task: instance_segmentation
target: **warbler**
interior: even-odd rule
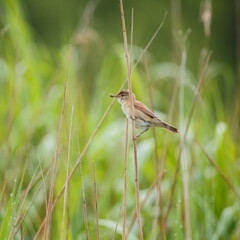
[[[175,127],[161,120],[148,108],[141,102],[137,100],[135,96],[132,92],[133,100],[133,116],[134,116],[132,119],[131,113],[131,102],[129,90],[121,90],[118,94],[114,95],[115,94],[111,94],[110,97],[115,97],[122,106],[122,110],[123,112],[129,120],[134,119],[135,125],[136,128],[145,130],[136,136],[137,137],[141,136],[144,132],[148,131],[150,127],[158,127],[163,128],[169,131],[174,133],[178,133],[178,129]]]

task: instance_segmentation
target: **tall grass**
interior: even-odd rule
[[[236,240],[240,237],[239,184],[239,109],[234,107],[235,72],[233,68],[224,63],[209,61],[209,54],[202,63],[199,74],[190,68],[188,58],[183,59],[182,65],[176,61],[172,62],[161,62],[154,57],[149,47],[153,41],[158,42],[157,36],[163,36],[164,32],[159,32],[163,25],[162,22],[144,49],[132,44],[132,61],[131,76],[132,88],[137,98],[153,108],[159,117],[176,125],[179,121],[180,136],[171,135],[158,128],[153,135],[150,130],[137,140],[139,194],[138,199],[140,208],[136,208],[134,173],[134,156],[128,154],[128,162],[124,152],[125,144],[129,139],[125,137],[125,118],[119,106],[107,96],[111,93],[115,93],[127,83],[123,43],[111,45],[107,49],[102,48],[101,32],[93,31],[90,24],[94,17],[95,6],[85,10],[87,21],[70,38],[73,42],[70,54],[67,46],[63,46],[53,53],[52,48],[43,42],[36,41],[36,35],[29,25],[19,2],[15,1],[4,1],[3,7],[4,13],[0,19],[0,68],[0,142],[0,239],[40,239],[44,237],[44,226],[49,227],[45,232],[45,238],[58,239],[88,239],[121,239],[123,231],[126,239],[138,239],[139,229],[137,221],[137,213],[141,219],[144,239],[195,239]],[[74,106],[74,115],[67,101],[65,106],[64,119],[60,125],[61,111],[61,103],[66,100],[65,90],[66,62],[68,66],[68,99]],[[192,55],[186,43],[184,56]],[[91,52],[96,52],[98,60],[89,57]],[[125,8],[126,24],[131,17]],[[133,145],[129,143],[128,153],[134,152]],[[119,22],[116,26],[121,34],[120,15]],[[187,43],[194,44],[189,34]],[[124,177],[127,184],[124,191]],[[184,156],[179,154],[184,149]],[[185,81],[179,83],[179,78]],[[45,220],[46,213],[49,220]]]
[[[129,95],[131,107],[131,111],[132,135],[133,147],[134,159],[135,179],[135,186],[136,204],[137,220],[138,224],[139,240],[143,240],[142,222],[141,219],[140,199],[139,192],[139,181],[138,164],[137,143],[136,143],[135,122],[134,110],[133,101],[132,85],[131,78],[132,71],[131,66],[131,56],[129,55],[128,44],[126,29],[125,18],[124,13],[123,2],[124,1],[120,0],[120,8],[122,24],[122,28],[124,44],[124,48],[126,63],[127,73],[128,85]],[[132,21],[133,23],[133,19],[132,17]],[[132,42],[131,40],[131,44],[132,46]],[[133,17],[133,12],[132,15]],[[132,36],[131,39],[132,41]]]

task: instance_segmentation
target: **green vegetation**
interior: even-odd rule
[[[97,204],[100,239],[122,239],[125,137],[126,121],[118,103],[111,104],[110,93],[115,94],[126,79],[126,73],[119,3],[112,1],[25,1],[3,0],[0,5],[0,239],[34,239],[48,211],[51,217],[50,239],[86,239],[87,229],[90,240],[97,239],[96,200]],[[240,42],[235,31],[234,4],[227,1],[219,5],[213,2],[213,6],[198,3],[186,0],[178,7],[178,1],[164,2],[139,0],[135,3],[124,3],[128,37],[130,40],[131,8],[134,8],[133,65],[137,62],[152,36],[168,12],[163,26],[132,73],[133,90],[138,99],[150,107],[152,102],[148,92],[152,90],[155,113],[163,120],[179,127],[179,134],[173,134],[156,128],[156,139],[151,129],[137,140],[140,199],[144,203],[141,208],[141,215],[144,239],[188,239],[235,240],[240,238],[240,174],[240,104],[236,57]],[[136,204],[135,195],[133,145],[131,139],[131,124],[129,124],[129,142],[127,172],[127,209],[126,228],[129,229]],[[205,11],[213,11],[210,35],[204,30],[211,21],[202,22],[200,12],[206,6]],[[57,199],[52,214],[49,210],[49,196],[53,180],[54,186],[53,202]],[[138,239],[138,226],[136,220],[128,236],[130,240]],[[71,174],[65,197],[66,206],[64,208],[64,193],[59,197],[69,173]],[[210,62],[204,67],[206,55],[212,51]],[[165,225],[166,216],[172,195],[172,205]],[[43,228],[38,239],[47,238]],[[83,184],[86,201],[85,211],[82,190]],[[159,171],[165,174],[157,184]],[[95,164],[96,182],[94,182],[93,162]],[[65,208],[64,229],[62,223]],[[87,228],[84,214],[87,215]],[[70,163],[67,173],[68,158]],[[52,179],[53,169],[56,173]],[[172,185],[176,177],[176,185]]]

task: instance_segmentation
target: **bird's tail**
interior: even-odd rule
[[[178,133],[178,129],[177,128],[170,125],[169,124],[162,121],[160,122],[162,122],[161,127],[169,131],[174,133]]]

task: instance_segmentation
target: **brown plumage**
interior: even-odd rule
[[[165,129],[171,132],[178,133],[178,129],[174,127],[169,124],[162,121],[149,109],[141,102],[137,100],[136,99],[134,94],[132,94],[133,96],[134,115],[135,121],[135,127],[137,128],[144,129],[144,131],[138,135],[136,136],[139,136],[145,132],[150,128],[148,127],[160,127]],[[128,90],[122,90],[116,95],[109,95],[112,97],[116,97],[122,106],[123,113],[128,117],[126,118],[131,119],[131,103]]]

